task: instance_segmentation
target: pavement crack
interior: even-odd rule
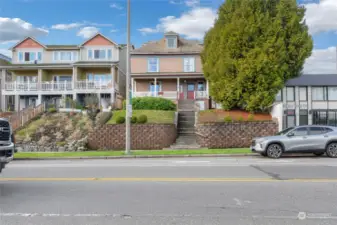
[[[251,165],[249,166],[267,175],[273,179],[278,180],[285,180],[281,178],[280,179],[280,174],[278,174],[267,171],[256,165]]]

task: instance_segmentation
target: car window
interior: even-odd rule
[[[308,129],[305,127],[301,127],[296,129],[293,131],[294,136],[304,136],[308,134]]]
[[[331,132],[335,131],[332,129],[327,127],[323,128],[325,129],[325,133]]]
[[[278,135],[285,135],[286,134],[293,129],[295,128],[293,127],[289,127],[291,128],[287,128],[275,134]]]
[[[309,127],[310,135],[315,135],[322,134],[326,132],[322,127]]]

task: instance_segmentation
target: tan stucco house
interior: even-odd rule
[[[209,108],[209,100],[208,83],[203,76],[202,65],[200,56],[203,46],[197,41],[184,39],[174,32],[167,32],[161,40],[155,41],[151,41],[136,49],[131,52],[131,58],[132,96],[136,97],[151,96],[167,98],[177,102],[180,100],[192,100],[199,104],[201,109],[205,109]]]

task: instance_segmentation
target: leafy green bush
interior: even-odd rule
[[[243,122],[244,120],[244,119],[241,115],[238,120],[239,122]]]
[[[112,112],[110,111],[108,112],[103,112],[98,121],[99,124],[102,125],[106,124],[111,118],[112,116]]]
[[[253,114],[249,114],[248,119],[248,121],[254,121],[254,115]]]
[[[224,121],[227,122],[232,122],[232,120],[231,116],[227,115],[229,116],[225,116]]]
[[[125,121],[125,117],[124,116],[120,116],[116,118],[116,123],[119,124],[123,124]]]
[[[147,117],[146,115],[140,115],[137,120],[137,122],[141,124],[145,124],[146,123],[148,118]]]
[[[156,110],[171,111],[175,111],[176,109],[176,104],[171,101],[171,100],[158,97],[135,97],[137,98],[132,98],[132,106],[134,110]],[[123,104],[123,108],[126,109],[126,103],[124,100]]]
[[[49,108],[48,111],[50,113],[56,113],[57,111],[57,109],[55,108]]]
[[[136,122],[137,124],[137,117],[136,116],[132,116],[131,121],[131,123],[135,124]]]

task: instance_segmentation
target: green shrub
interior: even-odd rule
[[[125,117],[124,116],[120,116],[116,118],[116,123],[119,124],[123,124],[125,121]]]
[[[106,124],[111,118],[112,116],[112,112],[110,111],[108,112],[103,112],[98,121],[99,124],[102,125]]]
[[[239,122],[243,122],[244,120],[244,119],[241,115],[238,120]]]
[[[250,121],[254,121],[254,115],[253,114],[249,114],[248,119],[246,120]]]
[[[137,120],[139,122],[137,123],[144,124],[146,123],[148,118],[147,117],[146,115],[140,115]]]
[[[224,121],[227,122],[232,122],[232,117],[228,115],[229,116],[225,116]]]
[[[56,113],[57,111],[57,109],[55,108],[49,108],[48,111],[50,113]]]
[[[132,98],[132,106],[134,110],[156,110],[171,111],[175,111],[176,109],[176,104],[171,101],[171,100],[158,97],[135,97],[137,98]],[[123,108],[126,109],[126,103],[124,100],[123,104]]]
[[[68,143],[65,142],[56,142],[56,145],[59,146],[63,147],[64,146]]]
[[[52,108],[56,108],[55,105],[56,104],[48,104],[48,109]]]
[[[137,124],[137,117],[136,116],[132,116],[131,121],[131,123],[135,124],[136,122]]]

